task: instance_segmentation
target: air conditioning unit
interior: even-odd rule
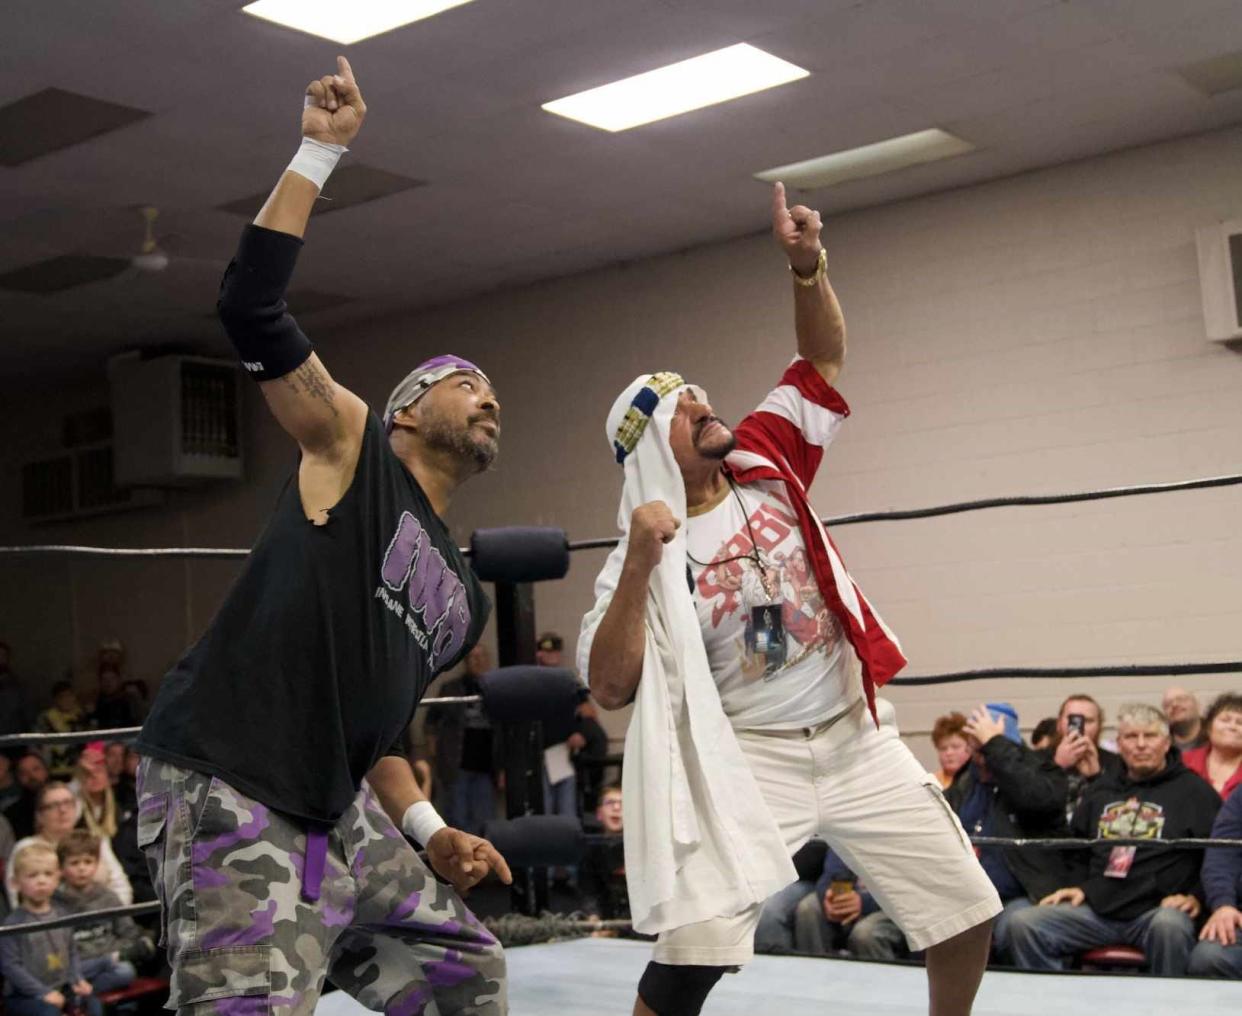
[[[239,369],[234,361],[182,355],[167,355],[144,359],[138,354],[127,354],[110,359],[108,369],[113,425],[116,481],[119,485],[184,486],[215,480],[240,479],[243,474],[240,409],[241,401]]]
[[[113,474],[113,448],[110,442],[99,442],[74,448],[66,452],[25,463],[21,470],[22,519],[35,523],[64,521],[164,503],[164,493],[158,490],[118,487]]]
[[[1196,239],[1204,316],[1208,338],[1218,341],[1229,341],[1242,338],[1242,219],[1214,224],[1196,231]]]

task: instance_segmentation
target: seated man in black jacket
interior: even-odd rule
[[[1029,749],[1022,743],[1016,716],[1012,711],[978,706],[963,729],[972,748],[972,759],[945,794],[969,835],[1018,838],[1063,836],[1066,832],[1063,809],[1066,792],[1066,776],[1049,755]],[[993,925],[992,952],[997,961],[1009,962],[1009,924],[1016,913],[1055,890],[1062,881],[1057,854],[1044,850],[983,846],[975,850],[1006,907]]]
[[[1009,925],[1010,949],[1019,968],[1043,970],[1060,969],[1075,953],[1110,944],[1124,943],[1144,949],[1152,973],[1167,976],[1184,975],[1195,940],[1195,921],[1200,912],[1202,851],[1101,845],[1090,848],[1089,865],[1073,864],[1064,887],[1042,898],[1039,906],[1014,914]],[[1087,793],[1073,819],[1071,833],[1079,837],[1161,839],[1208,837],[1221,802],[1212,787],[1182,764],[1163,714],[1148,705],[1123,706],[1119,718],[1118,748],[1127,771],[1118,779],[1097,781]]]

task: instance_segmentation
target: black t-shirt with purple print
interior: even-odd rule
[[[139,752],[215,776],[280,812],[314,823],[332,823],[349,807],[365,774],[383,755],[398,752],[415,707],[436,674],[454,665],[477,641],[491,609],[483,590],[412,474],[392,451],[379,418],[370,414],[352,484],[321,527],[306,520],[295,473],[283,488],[274,514],[208,630],[166,675],[136,746]]]

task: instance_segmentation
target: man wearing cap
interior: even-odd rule
[[[582,744],[582,737],[567,727],[562,731],[553,732],[554,741],[549,738],[545,748],[544,781],[545,814],[577,817],[578,811],[576,775],[572,767],[572,756]],[[535,662],[542,667],[562,667],[563,639],[557,632],[547,631],[540,635],[536,644]]]
[[[400,1013],[467,1012],[497,1016],[507,1011],[504,959],[498,944],[465,907],[456,891],[435,879],[400,832],[424,845],[432,868],[463,891],[494,869],[507,881],[505,862],[486,841],[446,826],[418,789],[403,741],[418,701],[435,675],[457,663],[478,640],[490,606],[441,519],[457,487],[489,465],[497,454],[500,404],[481,369],[457,356],[437,356],[421,364],[397,385],[380,420],[361,399],[334,382],[283,302],[312,208],[327,174],[358,131],[367,110],[347,60],[338,57],[338,72],[310,83],[302,116],[303,145],[243,238],[222,282],[218,309],[226,330],[280,425],[300,446],[300,465],[277,499],[276,510],[209,628],[167,674],[139,740],[139,837],[164,909],[171,978],[170,1008],[312,1014],[326,975],[370,1009]]]
[[[833,384],[845,357],[845,328],[839,305],[827,280],[819,214],[803,206],[787,208],[783,186],[774,185],[773,231],[792,268],[797,355],[762,404],[733,431],[715,416],[702,389],[669,372],[641,376],[617,398],[606,422],[610,450],[625,472],[618,524],[625,534],[596,581],[596,605],[584,618],[577,661],[600,705],[613,710],[634,701],[625,747],[624,837],[634,929],[659,935],[653,959],[640,979],[635,1014],[695,1015],[722,972],[749,960],[762,901],[797,877],[789,856],[814,833],[823,836],[900,926],[914,949],[926,949],[932,1016],[966,1016],[988,959],[989,924],[1002,905],[936,783],[904,746],[894,728],[877,722],[875,691],[906,664],[900,646],[850,576],[806,497],[826,447],[850,411]]]

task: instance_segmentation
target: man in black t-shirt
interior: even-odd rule
[[[509,882],[506,863],[487,841],[447,826],[421,794],[408,761],[404,734],[430,681],[468,653],[486,623],[490,604],[441,519],[457,487],[490,465],[498,449],[500,403],[480,368],[456,356],[438,356],[419,365],[392,392],[382,422],[361,399],[334,382],[283,302],[307,223],[324,181],[361,126],[366,107],[347,61],[340,57],[337,72],[310,83],[302,115],[303,145],[243,238],[222,282],[218,308],[226,330],[280,425],[300,446],[300,465],[210,627],[166,675],[139,739],[138,846],[145,852],[164,911],[171,976],[170,1009],[312,1014],[326,975],[370,1010],[407,1013],[466,1012],[500,1016],[507,1011],[504,957],[495,939],[421,861],[400,830],[425,847],[432,870],[463,891],[494,870]]]

